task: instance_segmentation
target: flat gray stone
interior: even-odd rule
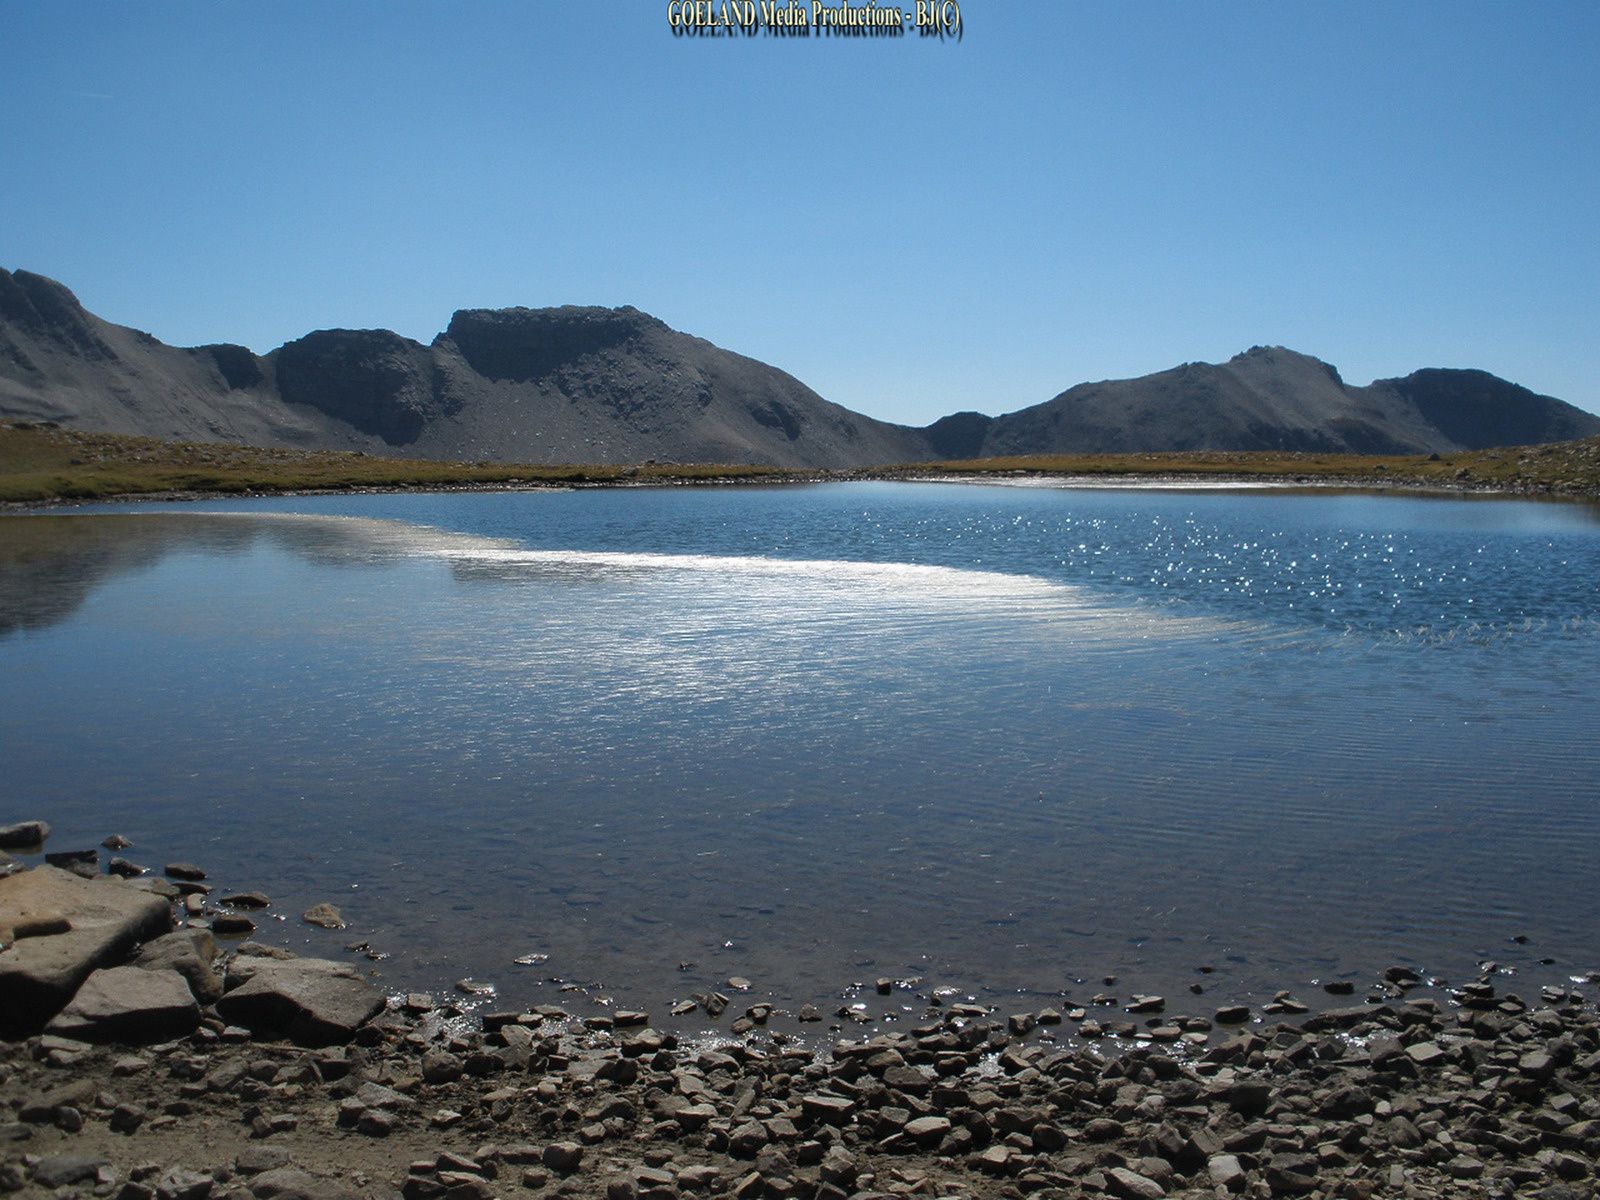
[[[98,970],[89,977],[72,1000],[46,1027],[51,1034],[94,1043],[120,1042],[149,1043],[173,1040],[192,1032],[200,1022],[199,1008],[186,980],[175,971],[122,966]]]
[[[347,966],[325,960],[309,959],[276,960],[249,959],[248,980],[237,986],[231,986],[241,960],[236,959],[229,969],[229,989],[217,1004],[218,1012],[226,1021],[261,1033],[286,1036],[300,1045],[317,1046],[347,1042],[357,1029],[385,1008],[384,996]]]
[[[82,1154],[66,1154],[42,1158],[34,1168],[32,1177],[34,1184],[48,1189],[52,1189],[94,1179],[100,1167],[109,1165],[106,1158]]]
[[[15,1039],[35,1033],[70,1000],[95,969],[122,961],[135,946],[171,930],[171,912],[166,901],[108,876],[89,880],[47,865],[0,879],[0,941],[8,941],[16,926],[47,917],[65,918],[66,931],[23,939],[0,952],[0,995],[7,999],[0,1007],[0,1037]]]
[[[299,957],[289,952],[264,953],[271,949],[252,942],[246,942],[241,944],[228,964],[224,981],[225,991],[231,991],[248,982],[261,972],[270,972],[291,964],[296,970],[360,979],[360,974],[350,964],[331,960]]]

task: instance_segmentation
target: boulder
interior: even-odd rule
[[[0,826],[0,849],[29,851],[39,847],[50,835],[50,826],[46,822],[35,820]]]
[[[147,970],[175,970],[185,978],[196,1000],[203,1005],[215,1003],[223,993],[222,979],[212,967],[216,954],[215,939],[204,929],[190,928],[163,935],[144,946],[132,964]]]
[[[243,1026],[255,1032],[287,1036],[301,1046],[318,1046],[346,1042],[361,1026],[385,1008],[384,997],[352,969],[342,964],[316,959],[253,959],[241,960],[249,964],[248,979],[234,987],[241,959],[229,966],[228,990],[217,1003],[219,1014],[229,1023]]]
[[[96,970],[67,1005],[46,1027],[51,1034],[87,1042],[151,1043],[171,1040],[191,1033],[200,1022],[199,1008],[185,978],[173,970],[151,970],[128,966]]]
[[[171,929],[171,913],[166,901],[110,877],[88,880],[47,865],[0,879],[0,941],[9,941],[12,931],[42,917],[65,920],[67,929],[47,935],[24,938],[0,953],[0,994],[7,1001],[0,1008],[0,1037],[17,1038],[35,1033],[72,998],[95,969],[123,960],[134,946]]]

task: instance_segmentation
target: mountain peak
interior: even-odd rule
[[[645,334],[669,329],[663,322],[632,307],[565,306],[549,308],[458,309],[437,344],[447,339],[475,371],[492,380],[523,382],[541,378],[562,365],[585,356],[606,351]]]

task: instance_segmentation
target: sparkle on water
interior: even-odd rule
[[[276,902],[260,936],[323,953],[369,941],[391,987],[441,987],[462,976],[495,982],[502,1002],[563,998],[563,982],[661,1011],[665,1001],[744,975],[763,998],[838,1003],[852,981],[916,977],[967,991],[1089,995],[1108,971],[1141,990],[1174,992],[1201,978],[1215,1000],[1338,976],[1362,979],[1397,959],[1459,974],[1482,956],[1600,966],[1600,933],[1591,921],[1600,758],[1593,735],[1600,662],[1600,523],[1586,506],[1366,496],[864,484],[809,487],[296,498],[0,520],[0,715],[13,815],[51,820],[57,850],[128,834],[136,861],[201,860],[223,886],[261,888]],[[329,934],[301,926],[297,913],[321,899],[340,903],[352,929]]]

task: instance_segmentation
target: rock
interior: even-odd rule
[[[80,1154],[51,1155],[42,1159],[33,1167],[32,1182],[38,1186],[50,1190],[95,1179],[100,1169],[110,1165],[106,1158]]]
[[[148,874],[148,868],[134,863],[122,857],[113,856],[107,864],[108,873],[125,879],[133,879]]]
[[[560,1174],[569,1174],[579,1169],[583,1158],[583,1147],[578,1143],[567,1141],[559,1141],[547,1145],[542,1152],[541,1160],[546,1167]]]
[[[1231,1005],[1218,1008],[1214,1014],[1214,1020],[1219,1024],[1241,1024],[1247,1022],[1250,1018],[1250,1011],[1247,1005]]]
[[[1212,1183],[1231,1192],[1243,1191],[1247,1182],[1247,1175],[1237,1156],[1230,1154],[1216,1154],[1207,1160],[1207,1170]]]
[[[215,1003],[223,993],[223,981],[211,965],[216,958],[216,944],[209,931],[191,928],[161,936],[146,944],[134,960],[133,965],[145,969],[174,969],[185,978],[196,1000],[203,1005]]]
[[[357,1119],[356,1126],[358,1132],[370,1137],[387,1137],[394,1129],[394,1120],[393,1115],[380,1108],[372,1108],[362,1112]]]
[[[888,1087],[912,1095],[925,1095],[931,1090],[935,1081],[932,1076],[919,1067],[907,1066],[895,1066],[887,1069],[883,1075],[884,1084]]]
[[[303,912],[302,918],[305,923],[326,929],[335,930],[347,927],[338,908],[330,903],[322,902]]]
[[[70,927],[64,932],[22,940],[0,955],[0,994],[6,1001],[0,1008],[0,1037],[20,1037],[36,1032],[68,1002],[95,969],[121,961],[135,945],[169,931],[172,917],[165,901],[108,877],[86,880],[48,865],[0,879],[0,941],[20,923],[41,914],[66,917]]]
[[[801,1097],[802,1111],[807,1117],[827,1123],[841,1123],[846,1120],[854,1106],[854,1102],[848,1098],[824,1094],[814,1094]]]
[[[261,1200],[270,1200],[274,1197],[300,1197],[320,1194],[321,1182],[304,1170],[287,1166],[282,1166],[268,1169],[255,1175],[249,1182],[248,1187],[251,1194]]]
[[[754,1158],[759,1151],[768,1144],[769,1137],[765,1128],[758,1122],[750,1121],[735,1129],[729,1136],[728,1148],[730,1153],[739,1158]]]
[[[1412,1062],[1420,1066],[1426,1066],[1433,1065],[1448,1057],[1447,1052],[1436,1043],[1429,1041],[1415,1043],[1406,1047],[1405,1052]]]
[[[284,1148],[276,1146],[258,1146],[244,1149],[236,1157],[234,1161],[235,1168],[240,1174],[255,1175],[287,1166],[289,1162],[289,1154]]]
[[[173,969],[155,970],[129,966],[100,969],[90,976],[65,1008],[46,1027],[53,1034],[89,1042],[151,1043],[170,1040],[191,1033],[200,1022],[199,1008],[186,980]]]
[[[49,838],[51,827],[46,821],[31,820],[0,827],[0,850],[10,850],[29,851],[37,849]]]
[[[206,877],[206,872],[194,864],[180,862],[166,864],[165,874],[172,879],[194,882],[203,881]]]
[[[1327,1009],[1307,1019],[1302,1025],[1305,1030],[1315,1032],[1337,1029],[1345,1029],[1392,1014],[1392,1010],[1385,1006],[1373,1006],[1369,1005]]]
[[[120,834],[112,834],[105,838],[101,844],[104,848],[115,851],[131,848],[134,844],[131,840]]]
[[[264,893],[252,892],[231,893],[220,898],[220,903],[230,907],[254,910],[264,909],[270,906],[270,900]]]
[[[825,1184],[830,1184],[842,1189],[852,1188],[860,1172],[860,1167],[854,1157],[840,1145],[834,1144],[824,1155],[818,1166],[819,1175]]]
[[[421,1061],[421,1070],[424,1081],[430,1084],[444,1084],[453,1082],[462,1076],[464,1069],[463,1060],[458,1056],[442,1050],[431,1050],[424,1055]]]
[[[923,1116],[910,1121],[904,1126],[904,1133],[919,1145],[925,1148],[936,1147],[951,1130],[952,1126],[950,1119],[940,1116]]]
[[[71,872],[84,878],[93,879],[99,874],[99,855],[96,849],[56,852],[45,854],[45,860],[47,865]]]
[[[150,894],[169,900],[178,899],[182,894],[172,883],[159,877],[143,876],[133,881],[133,886]]]
[[[1110,1191],[1115,1195],[1135,1200],[1159,1200],[1166,1195],[1165,1189],[1153,1179],[1121,1167],[1116,1167],[1107,1171],[1106,1176]]]
[[[1326,1095],[1321,1104],[1321,1114],[1325,1117],[1342,1120],[1348,1120],[1361,1114],[1371,1112],[1375,1104],[1374,1098],[1366,1089],[1352,1085],[1335,1089]]]
[[[1265,1113],[1270,1103],[1272,1090],[1270,1085],[1264,1081],[1237,1081],[1228,1088],[1227,1099],[1231,1108],[1245,1116],[1258,1116]]]
[[[302,1046],[320,1046],[348,1041],[357,1029],[385,1008],[384,996],[345,965],[316,959],[275,960],[262,958],[246,960],[252,965],[245,983],[232,987],[239,960],[230,965],[228,983],[231,988],[217,1003],[218,1012],[226,1021],[260,1032],[286,1035]]]
[[[1273,1194],[1307,1194],[1317,1189],[1320,1171],[1317,1159],[1308,1154],[1277,1154],[1269,1160],[1266,1167],[1267,1182]]]
[[[256,927],[254,922],[240,913],[216,913],[211,919],[211,928],[216,934],[227,936],[233,935],[242,936],[255,932]]]
[[[172,1167],[162,1174],[156,1188],[157,1200],[207,1200],[214,1186],[214,1181],[210,1176],[180,1167]]]
[[[408,1112],[416,1108],[416,1102],[412,1098],[394,1089],[372,1081],[368,1081],[359,1085],[352,1097],[363,1110],[374,1109],[391,1109],[398,1112]]]
[[[71,921],[62,913],[43,913],[30,917],[26,917],[17,921],[11,931],[12,940],[42,937],[68,932],[71,928]]]

